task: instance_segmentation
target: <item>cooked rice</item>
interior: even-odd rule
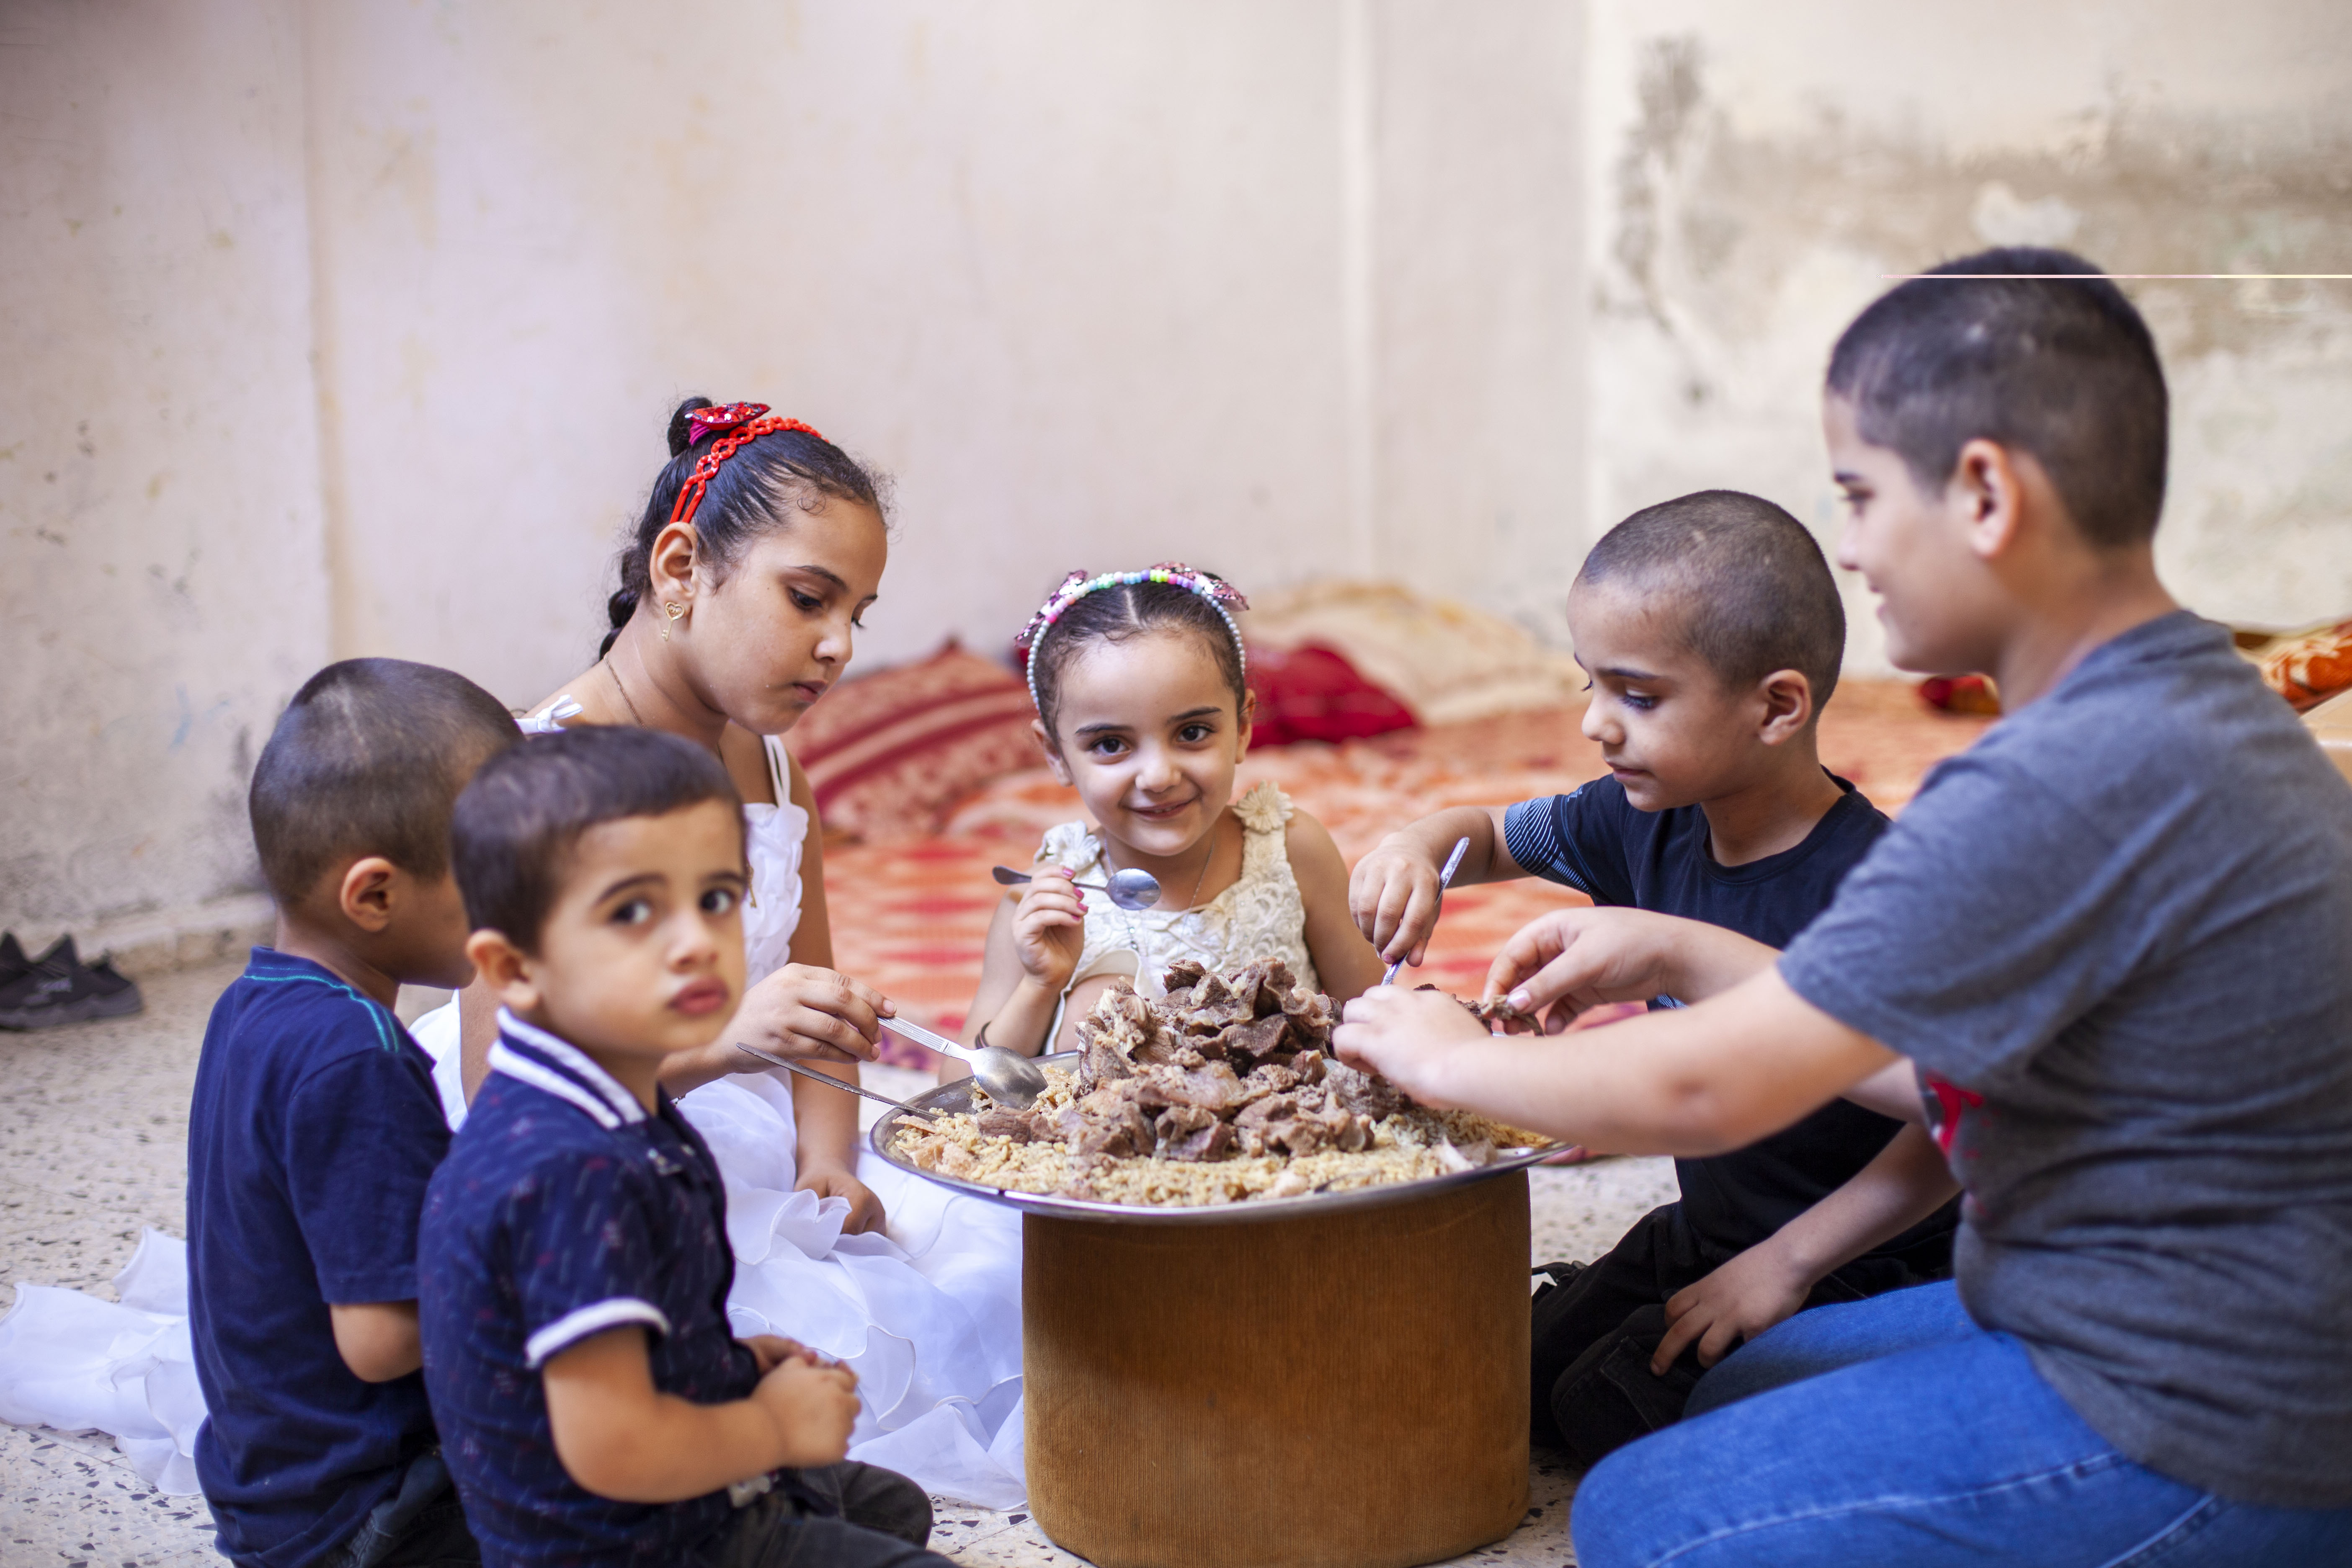
[[[1283,1198],[1430,1179],[1486,1163],[1496,1149],[1542,1146],[1551,1140],[1465,1111],[1412,1107],[1374,1122],[1371,1147],[1352,1153],[1330,1149],[1298,1157],[1275,1153],[1204,1162],[1080,1154],[1065,1143],[982,1135],[975,1113],[929,1113],[933,1126],[901,1121],[890,1152],[915,1167],[1002,1190],[1073,1196],[1138,1205],[1196,1206]],[[1045,1066],[1048,1086],[1033,1109],[1051,1114],[1071,1104],[1077,1091],[1077,1074],[1057,1066]],[[977,1110],[989,1109],[988,1096],[975,1085],[971,1092]]]

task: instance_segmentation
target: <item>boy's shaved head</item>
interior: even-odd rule
[[[2046,471],[2082,536],[2095,547],[2144,543],[2156,531],[2166,488],[2168,400],[2158,355],[2145,322],[2120,289],[2084,258],[2059,250],[2006,247],[1950,261],[1882,295],[1845,331],[1832,352],[1827,390],[1853,405],[1861,438],[1900,454],[1921,489],[1939,494],[1952,476],[1963,444],[1980,437],[2032,454]],[[2000,274],[2003,277],[1946,279],[1946,274]]]
[[[364,658],[331,664],[306,681],[282,714],[257,763],[248,796],[249,815],[265,878],[281,907],[296,907],[338,861],[373,854],[426,881],[438,880],[449,866],[449,826],[456,797],[484,758],[521,740],[514,716],[492,696],[462,676],[435,667],[390,658]]]
[[[1777,669],[1792,668],[1808,677],[1817,714],[1834,689],[1844,649],[1845,622],[1842,603],[1822,550],[1810,532],[1780,505],[1740,491],[1711,490],[1688,495],[1637,511],[1612,530],[1591,550],[1576,579],[1581,585],[1612,584],[1659,602],[1659,613],[1678,622],[1682,637],[1729,688],[1744,688]]]

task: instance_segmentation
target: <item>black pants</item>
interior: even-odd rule
[[[411,1460],[394,1493],[373,1510],[356,1532],[325,1559],[324,1568],[469,1568],[481,1563],[480,1549],[470,1533],[452,1479],[437,1448]]]
[[[803,1497],[782,1486],[739,1510],[730,1525],[696,1554],[693,1568],[905,1568],[950,1561],[925,1550],[933,1519],[928,1497],[912,1481],[890,1470],[851,1461],[795,1473]]]
[[[1616,1448],[1676,1422],[1703,1371],[1691,1346],[1663,1376],[1651,1373],[1649,1362],[1667,1331],[1664,1302],[1735,1256],[1701,1242],[1684,1219],[1679,1204],[1669,1204],[1643,1217],[1610,1253],[1586,1266],[1554,1266],[1556,1282],[1540,1289],[1532,1300],[1532,1430],[1537,1441],[1560,1444],[1588,1468]],[[1901,1254],[1866,1256],[1834,1272],[1815,1286],[1804,1307],[1856,1300],[1949,1276],[1949,1237],[1948,1233]]]

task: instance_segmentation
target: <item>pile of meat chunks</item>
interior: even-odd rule
[[[1300,987],[1281,959],[1266,959],[1222,977],[1188,960],[1165,972],[1166,997],[1151,1001],[1125,987],[1111,992],[1078,1029],[1084,1050],[1076,1102],[1056,1111],[990,1109],[977,1119],[980,1132],[1029,1142],[1063,1142],[1080,1154],[1204,1162],[1271,1153],[1298,1156],[1328,1150],[1357,1152],[1370,1145],[1374,1123],[1412,1103],[1385,1079],[1349,1068],[1327,1054],[1335,1017],[1327,996]]]

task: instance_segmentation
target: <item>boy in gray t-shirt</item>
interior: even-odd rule
[[[1600,1148],[1702,1153],[1768,1134],[1836,1093],[1928,1119],[1967,1191],[1954,1286],[1929,1286],[1799,1315],[1733,1355],[1698,1386],[1691,1421],[1618,1452],[1586,1478],[1573,1516],[1581,1563],[2113,1562],[2161,1549],[2165,1564],[2352,1562],[2352,793],[2217,628],[2179,609],[2156,578],[2151,541],[2164,488],[2166,395],[2152,341],[2122,293],[2074,256],[2027,249],[1967,258],[1890,291],[1850,327],[1832,357],[1824,416],[1834,469],[1854,511],[1839,555],[1879,593],[1893,659],[1909,669],[1991,672],[2010,714],[1969,752],[1943,765],[1785,955],[1720,931],[1622,910],[1569,910],[1532,924],[1497,959],[1492,984],[1519,1004],[1568,1008],[1665,990],[1695,1005],[1559,1042],[1543,1055],[1470,1031],[1442,999],[1376,993],[1351,1005],[1337,1048],[1435,1104],[1478,1108]],[[1893,1197],[1853,1234],[1908,1222]]]

